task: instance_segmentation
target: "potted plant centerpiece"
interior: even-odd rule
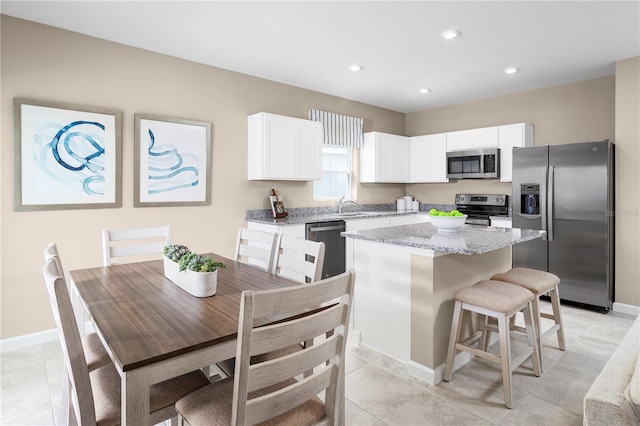
[[[226,267],[221,262],[215,261],[209,256],[205,256],[194,253],[187,247],[183,245],[173,244],[164,247],[164,273],[167,278],[184,290],[197,297],[206,297],[215,295],[217,288],[217,269]]]
[[[164,274],[167,278],[175,283],[179,280],[179,262],[181,258],[191,253],[190,249],[186,245],[172,244],[164,247],[164,255],[163,259],[164,265]]]

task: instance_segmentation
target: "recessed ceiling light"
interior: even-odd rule
[[[448,39],[453,39],[457,38],[461,36],[461,32],[456,30],[449,30],[445,31],[441,34],[443,38]]]
[[[356,72],[364,70],[364,67],[362,65],[356,64],[352,64],[354,65],[350,65],[349,69],[352,71]]]
[[[419,89],[419,92],[423,94],[429,93],[430,91],[430,89],[426,88],[423,88]]]
[[[520,70],[519,68],[515,67],[508,67],[504,69],[504,72],[507,74],[514,74],[519,72]]]

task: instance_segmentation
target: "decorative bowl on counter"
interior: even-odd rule
[[[439,233],[455,233],[458,229],[464,225],[467,215],[457,216],[430,216],[431,224],[437,228]]]

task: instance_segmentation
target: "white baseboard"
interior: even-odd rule
[[[406,366],[409,374],[430,384],[434,385],[443,381],[445,369],[445,364],[440,365],[434,369],[429,368],[423,365],[410,360]],[[456,356],[454,360],[453,370],[454,372],[474,358],[474,355],[466,352],[459,352]]]
[[[640,306],[625,304],[617,302],[614,302],[613,307],[613,311],[616,312],[638,316],[640,315]]]
[[[58,340],[58,333],[56,328],[48,330],[0,340],[0,353],[29,346]],[[85,333],[89,333],[94,332],[93,323],[89,321],[85,323]]]

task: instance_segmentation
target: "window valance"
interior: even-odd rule
[[[316,109],[309,109],[309,120],[322,122],[324,130],[324,144],[330,145],[345,146],[359,148],[363,146],[363,119],[361,118],[344,115]]]

